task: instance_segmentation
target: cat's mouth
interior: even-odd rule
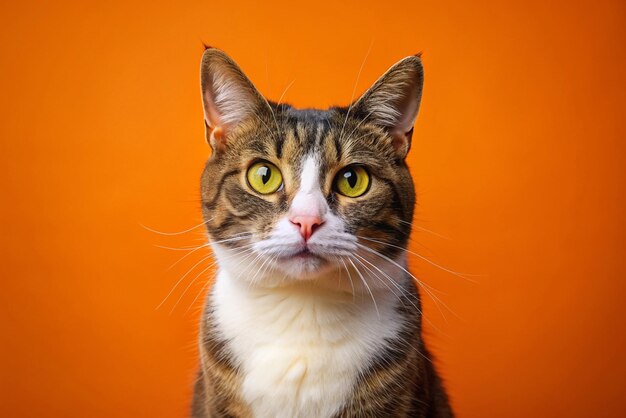
[[[322,255],[313,252],[310,248],[304,247],[277,258],[275,263],[278,268],[292,275],[302,277],[311,274],[318,274],[328,266],[328,260]]]
[[[318,274],[324,267],[328,265],[328,260],[322,255],[318,254],[307,247],[304,247],[277,258],[276,263],[278,268],[287,272],[298,275],[307,274]]]

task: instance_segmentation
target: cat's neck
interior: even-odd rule
[[[396,338],[405,320],[397,309],[399,301],[391,292],[373,289],[371,295],[354,295],[344,291],[316,286],[314,282],[275,288],[258,288],[234,279],[224,270],[218,274],[210,299],[217,331],[226,342],[235,362],[242,371],[242,391],[244,399],[250,404],[255,416],[271,417],[329,417],[334,415],[345,401],[358,377],[385,347],[388,341]]]

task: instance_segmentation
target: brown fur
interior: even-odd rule
[[[233,248],[267,236],[277,220],[286,213],[299,185],[300,165],[303,156],[311,152],[320,157],[322,168],[320,181],[330,209],[345,221],[350,232],[385,243],[368,242],[368,246],[391,259],[407,246],[415,199],[413,183],[404,158],[409,149],[412,130],[399,133],[386,123],[383,114],[377,116],[376,103],[370,102],[403,89],[414,78],[419,78],[418,94],[421,94],[421,62],[419,57],[410,57],[384,76],[349,109],[337,107],[326,110],[298,110],[288,105],[270,103],[261,98],[233,62],[220,51],[208,48],[203,59],[203,72],[216,60],[241,79],[255,101],[251,115],[228,129],[224,142],[216,143],[216,127],[207,122],[207,139],[215,149],[204,170],[201,183],[203,213],[211,240],[224,240],[242,233],[253,233],[250,239],[223,243]],[[453,416],[445,393],[421,337],[421,319],[419,295],[416,285],[405,277],[397,277],[398,283],[407,283],[401,314],[407,321],[401,333],[362,374],[350,398],[337,417],[397,417],[444,418]],[[201,366],[196,385],[192,416],[196,418],[219,417],[252,417],[251,412],[240,396],[241,377],[224,342],[215,331],[212,301],[209,296],[202,322],[200,344]],[[284,192],[261,196],[246,185],[245,172],[252,162],[259,159],[266,160],[281,168],[284,181]],[[333,177],[345,166],[354,163],[367,166],[372,178],[370,190],[359,198],[348,198],[333,191]]]

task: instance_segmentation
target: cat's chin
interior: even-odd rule
[[[307,251],[303,251],[292,256],[280,258],[275,264],[276,269],[281,272],[289,278],[296,280],[314,279],[322,275],[332,269],[331,263],[326,259],[320,256]]]

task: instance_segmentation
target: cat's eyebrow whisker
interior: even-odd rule
[[[281,95],[277,103],[277,108],[279,107],[281,103],[284,96],[292,85],[294,84],[296,80],[294,79],[286,86]]]
[[[403,247],[392,244],[382,241],[361,236],[358,236],[358,238],[369,241],[392,247],[393,248],[399,249],[416,256],[430,264],[446,272],[464,279],[474,283],[478,283],[474,280],[473,280],[465,276],[470,276],[472,275],[459,273],[452,270],[446,268],[415,252],[409,250]]]
[[[167,236],[171,236],[180,235],[189,232],[202,226],[214,219],[215,218],[211,218],[183,231],[177,232],[164,232],[153,229],[142,224],[139,225],[143,227],[143,228],[151,232],[161,235]]]
[[[351,256],[348,260],[358,274],[362,282],[365,286],[369,293],[371,297],[377,313],[378,318],[380,319],[380,313],[378,309],[378,307],[373,294],[370,288],[359,269],[356,266],[352,260]]]
[[[277,104],[276,105],[277,111],[281,112],[280,113],[279,117],[281,118],[281,122],[284,121],[284,106],[282,110],[280,107],[281,103],[285,95],[290,88],[295,82],[296,80],[294,79],[286,86],[278,100]],[[276,117],[274,116],[275,121],[276,121]],[[279,133],[280,136],[280,130],[278,133]]]
[[[266,123],[260,116],[255,113],[256,114],[254,114],[261,123],[265,126],[272,136],[273,139],[276,139],[276,134],[278,133],[273,132],[272,128],[269,127]],[[272,113],[273,115],[273,111],[270,106],[270,110]],[[278,125],[275,126],[278,128]],[[275,117],[274,120],[276,121]]]
[[[362,124],[368,120],[369,116],[371,116],[374,112],[374,110],[372,110],[360,121],[359,122],[350,133],[348,136],[348,138],[350,138]]]
[[[274,111],[269,103],[267,103],[273,118],[276,128],[276,136],[272,135],[274,136],[274,138],[280,137],[281,131],[277,121],[277,119]]]
[[[347,122],[349,115],[354,104],[353,102],[356,91],[357,86],[360,79],[361,74],[372,48],[373,44],[373,38],[359,69],[353,88],[348,109],[338,138],[341,142],[345,126]]]

